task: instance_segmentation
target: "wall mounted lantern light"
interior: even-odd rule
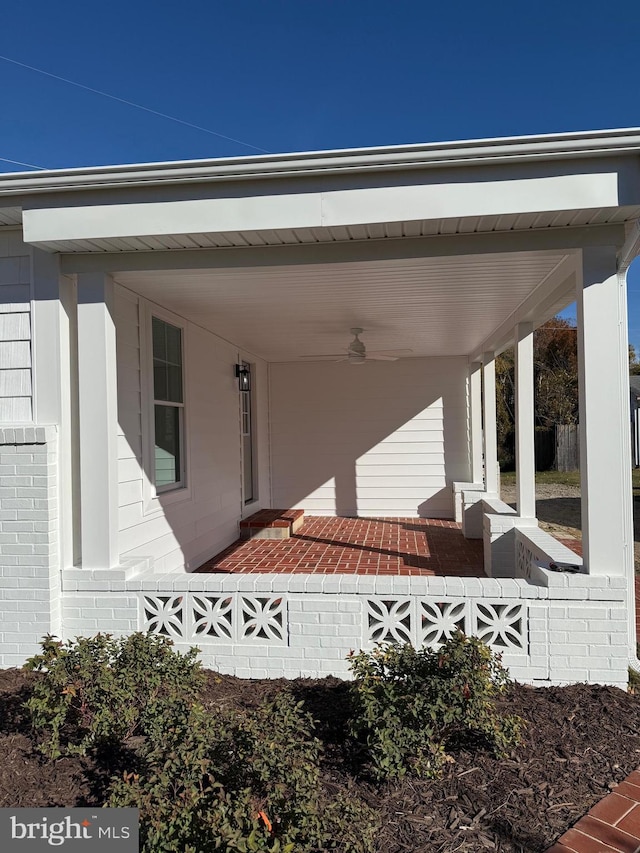
[[[235,375],[238,379],[239,387],[239,391],[249,391],[251,386],[250,379],[250,369],[248,365],[244,364],[235,364]]]

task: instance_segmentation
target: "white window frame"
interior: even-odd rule
[[[250,372],[250,392],[239,391],[239,410],[241,445],[242,484],[242,513],[244,518],[255,511],[255,507],[260,503],[259,488],[258,464],[257,419],[256,390],[257,368],[255,362],[252,362],[248,356],[242,356],[239,352],[238,357],[239,364],[248,365]],[[244,444],[244,417],[243,406],[245,393],[249,393],[249,423],[251,443],[252,469],[252,497],[250,501],[245,501],[244,486],[244,467],[245,463]]]
[[[177,502],[191,500],[190,472],[191,468],[190,460],[189,423],[188,352],[187,321],[159,306],[141,298],[139,319],[140,331],[141,401],[142,434],[143,444],[143,499],[145,516],[162,513],[165,507]],[[180,482],[157,489],[155,485],[155,407],[156,403],[154,391],[152,323],[153,317],[181,329],[182,343],[183,397],[181,423],[180,447],[181,457],[181,478]],[[157,401],[161,405],[174,405],[165,401]]]

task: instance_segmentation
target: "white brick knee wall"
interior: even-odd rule
[[[626,618],[623,579],[560,575],[539,568],[531,579],[285,575],[193,575],[177,574],[110,580],[108,572],[75,571],[64,574],[64,629],[67,637],[104,631],[122,635],[135,630],[151,630],[171,637],[180,651],[198,645],[204,666],[242,677],[349,677],[347,654],[384,639],[436,645],[457,626],[469,634],[476,634],[501,654],[514,679],[540,685],[582,681],[626,687],[627,679]]]
[[[26,658],[38,650],[41,638],[48,633],[60,635],[62,629],[60,576],[58,555],[57,436],[55,427],[0,428],[0,667],[20,666]]]

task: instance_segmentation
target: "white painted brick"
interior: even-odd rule
[[[623,632],[627,630],[627,620],[606,619],[604,620],[589,620],[588,625],[588,630],[596,632],[604,632],[608,631],[613,632]]]
[[[591,683],[598,683],[608,685],[618,686],[622,684],[626,686],[628,679],[622,680],[609,670],[590,669],[588,675]]]
[[[362,602],[358,601],[349,601],[339,600],[338,605],[338,611],[346,613],[355,613],[360,614],[362,611]]]
[[[559,681],[569,684],[569,683],[586,682],[588,679],[588,670],[579,668],[571,669],[567,669],[561,668],[555,669],[551,668],[550,671],[550,677],[555,684]]]
[[[375,580],[375,593],[378,595],[389,595],[397,592],[394,585],[395,578],[391,576],[377,576]]]
[[[320,615],[316,612],[312,612],[306,613],[304,612],[296,614],[295,620],[291,619],[291,623],[295,622],[297,624],[313,624],[318,625],[320,621]]]
[[[551,600],[563,599],[561,600],[575,600],[586,601],[589,597],[589,593],[594,591],[590,591],[584,588],[576,588],[572,589],[562,588],[550,588],[548,591],[548,598]]]
[[[589,600],[606,601],[622,601],[625,597],[625,591],[616,589],[589,589]]]
[[[618,646],[627,645],[628,641],[627,637],[625,632],[625,634],[612,634],[610,638],[610,644],[613,646]]]
[[[333,614],[323,614],[322,623],[325,624],[330,624],[342,626],[352,626],[361,624],[361,614],[347,613],[340,612]]]
[[[375,577],[364,576],[360,576],[358,579],[358,593],[364,595],[371,594],[375,594],[376,585],[376,581]]]
[[[312,606],[317,612],[322,613],[338,613],[338,602],[336,598],[328,598],[325,600],[319,600],[313,603]]]

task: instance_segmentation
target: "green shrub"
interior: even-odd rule
[[[156,720],[164,735],[161,739],[146,739],[141,749],[139,773],[128,772],[113,783],[108,805],[140,808],[142,853],[218,850],[223,853],[261,851],[276,853],[310,853],[337,848],[345,853],[371,853],[377,826],[373,813],[355,797],[342,796],[331,801],[323,794],[319,773],[320,743],[312,734],[313,721],[286,691],[254,711],[210,713],[196,704],[184,715]]]
[[[399,777],[409,771],[421,776],[436,777],[450,758],[446,750],[454,741],[478,735],[500,757],[518,743],[522,721],[516,716],[502,715],[497,711],[495,701],[510,682],[498,656],[479,640],[458,632],[437,650],[426,648],[416,650],[411,645],[383,644],[370,653],[362,652],[350,655],[350,667],[356,679],[353,686],[354,704],[351,732],[366,750],[377,778]]]
[[[191,704],[204,683],[204,676],[196,659],[197,649],[192,649],[186,656],[175,652],[169,639],[156,635],[136,633],[125,638],[116,639],[106,633],[62,643],[49,636],[42,642],[42,652],[29,660],[24,668],[46,674],[36,682],[26,706],[43,753],[52,758],[65,754],[84,754],[89,747],[109,745],[152,730],[155,720],[163,709],[180,707]]]

